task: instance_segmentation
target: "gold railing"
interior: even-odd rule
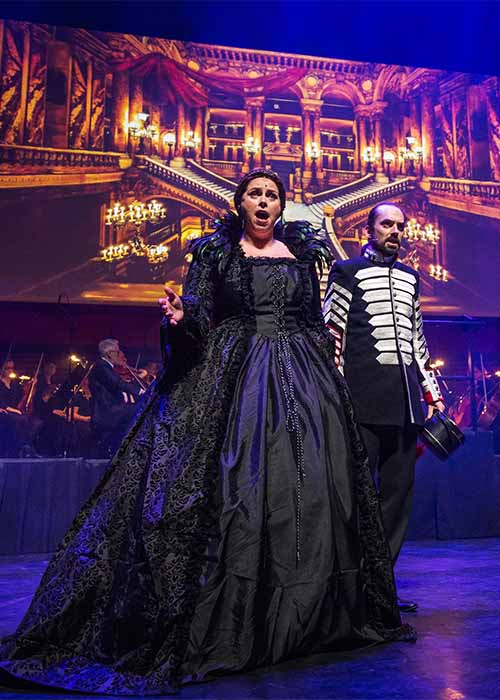
[[[317,203],[324,202],[329,199],[339,196],[356,192],[358,190],[373,181],[375,177],[373,173],[369,173],[360,178],[351,181],[343,185],[333,187],[318,193],[312,196],[312,203]]]
[[[416,186],[415,182],[415,178],[408,177],[399,179],[390,183],[382,184],[370,191],[357,194],[353,191],[353,197],[345,202],[339,204],[334,211],[335,217],[344,216],[352,212],[376,203],[385,199],[405,193]]]
[[[188,167],[196,174],[203,176],[213,182],[214,184],[232,191],[236,190],[237,183],[208,169],[208,168],[192,159],[188,159],[187,162]],[[205,159],[204,164],[208,163]]]
[[[153,160],[146,156],[137,156],[136,160],[144,170],[151,175],[193,194],[218,207],[224,209],[231,205],[231,199],[196,181],[168,166],[160,162]]]
[[[41,172],[53,172],[60,169],[73,168],[80,168],[86,171],[96,170],[100,171],[107,170],[117,170],[121,168],[121,163],[126,156],[120,153],[86,150],[64,149],[46,147],[28,146],[0,143],[0,170],[9,171],[19,168],[24,168]]]
[[[461,197],[465,196],[478,198],[484,201],[492,201],[496,202],[500,201],[500,182],[457,179],[438,177],[427,178],[428,188],[425,188],[425,180],[422,184],[423,188],[428,190],[431,194],[442,194],[454,197]]]

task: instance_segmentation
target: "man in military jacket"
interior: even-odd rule
[[[399,553],[408,527],[415,469],[417,433],[425,418],[420,398],[422,392],[430,416],[435,409],[444,410],[439,386],[429,363],[429,354],[424,334],[419,298],[419,277],[416,271],[398,261],[397,257],[406,221],[403,211],[394,203],[380,203],[370,211],[367,223],[369,242],[363,249],[360,257],[335,263],[330,273],[323,309],[326,323],[335,340],[336,362],[350,389],[373,472],[377,477],[383,519],[394,563]],[[416,610],[416,603],[401,608]]]

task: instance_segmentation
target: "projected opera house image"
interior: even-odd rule
[[[3,254],[0,261],[0,299],[54,301],[61,295],[72,302],[139,304],[155,302],[165,280],[179,291],[187,268],[188,242],[211,230],[213,219],[230,206],[240,175],[259,165],[276,171],[287,185],[286,219],[306,219],[323,230],[339,260],[357,254],[364,240],[366,213],[375,203],[388,200],[402,203],[409,216],[402,251],[403,261],[419,271],[425,313],[494,315],[500,312],[497,273],[500,262],[500,78],[453,72],[252,50],[10,21],[1,22],[0,185]]]

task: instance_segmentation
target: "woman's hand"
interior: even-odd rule
[[[158,301],[165,315],[173,326],[177,325],[184,319],[184,312],[181,298],[169,287],[165,285],[165,297],[159,299]]]

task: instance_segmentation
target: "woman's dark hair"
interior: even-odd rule
[[[271,180],[278,188],[280,202],[281,203],[281,213],[285,207],[286,201],[286,195],[284,186],[279,176],[274,171],[257,168],[259,169],[254,169],[245,175],[240,181],[234,195],[234,201],[235,209],[241,217],[241,203],[242,197],[251,181],[257,178],[266,178]]]
[[[404,221],[406,224],[407,218],[405,213],[398,204],[393,202],[385,201],[377,204],[369,211],[367,221],[367,227],[370,234],[372,234],[374,230],[374,225],[377,214],[379,207],[384,206],[392,206],[398,208],[402,213],[404,217]]]

